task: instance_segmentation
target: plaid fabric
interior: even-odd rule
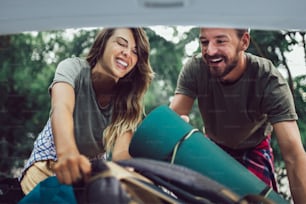
[[[277,193],[278,191],[276,180],[274,173],[274,160],[273,151],[270,145],[271,137],[272,136],[267,136],[262,142],[255,147],[253,148],[241,150],[234,150],[224,146],[220,145],[219,146],[228,153],[232,156],[248,169],[248,170],[254,174],[265,183],[269,186],[273,188]]]
[[[36,139],[34,143],[34,147],[33,150],[22,171],[22,175],[19,178],[20,181],[22,177],[27,169],[34,163],[38,161],[51,160],[52,160],[56,161],[57,159],[55,147],[53,137],[51,126],[51,122],[49,118],[44,128],[40,133]]]

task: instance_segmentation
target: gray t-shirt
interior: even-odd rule
[[[59,64],[55,73],[54,79],[52,83],[49,88],[50,92],[53,85],[58,82],[65,82],[69,84],[74,88],[75,92],[75,97],[74,122],[75,139],[80,152],[90,157],[95,156],[104,152],[102,141],[102,136],[104,130],[111,121],[112,110],[112,106],[101,109],[97,102],[95,93],[92,85],[91,74],[91,70],[87,61],[79,58],[74,57],[66,59]]]
[[[90,158],[101,158],[105,152],[102,142],[103,131],[111,121],[112,111],[112,105],[104,109],[100,109],[97,103],[95,93],[92,86],[91,75],[91,70],[87,61],[77,58],[68,58],[60,63],[57,68],[53,81],[49,87],[49,92],[51,91],[54,84],[58,82],[64,82],[72,85],[75,91],[74,127],[75,139],[80,152]],[[57,157],[55,147],[50,118],[49,118],[43,129],[39,134],[34,143],[34,147],[28,160],[27,160],[19,178],[20,180],[27,169],[34,163],[38,161],[49,160],[57,161]]]
[[[175,93],[183,94],[198,99],[198,104],[205,127],[205,133],[213,140],[218,143],[234,149],[239,149],[253,147],[260,143],[268,134],[271,134],[272,128],[271,124],[282,121],[291,120],[297,120],[297,116],[292,95],[286,81],[269,60],[246,53],[247,61],[247,67],[246,71],[240,79],[233,84],[225,85],[215,78],[211,76],[207,66],[200,55],[195,56],[186,63],[179,76],[177,87]]]

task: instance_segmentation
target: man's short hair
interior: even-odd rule
[[[244,28],[240,29],[236,29],[238,37],[240,38],[244,35],[243,34],[247,32],[248,33],[250,33],[250,28]]]

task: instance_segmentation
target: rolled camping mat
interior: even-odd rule
[[[175,112],[167,106],[163,105],[156,108],[147,115],[137,129],[132,139],[129,149],[131,156],[137,158],[147,158],[170,162],[187,167],[200,173],[224,185],[242,197],[248,195],[264,195],[269,199],[277,203],[289,203],[253,174],[246,169],[245,167],[210,140],[201,132],[194,129],[190,124],[186,122]]]

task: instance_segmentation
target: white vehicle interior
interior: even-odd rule
[[[18,33],[26,31],[34,31],[52,30],[70,28],[93,27],[124,26],[143,26],[166,25],[197,25],[231,27],[250,27],[254,29],[293,29],[306,30],[306,25],[305,21],[306,17],[306,1],[299,0],[293,1],[266,0],[250,1],[239,0],[231,1],[226,0],[218,1],[190,0],[113,0],[109,1],[93,0],[86,1],[78,0],[55,0],[51,1],[31,0],[9,0],[0,2],[0,35]]]

